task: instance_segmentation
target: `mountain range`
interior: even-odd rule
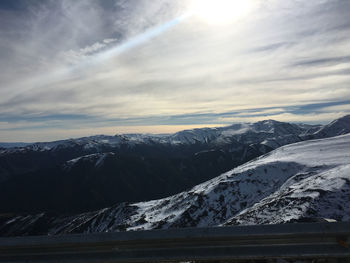
[[[13,215],[0,223],[0,235],[57,234],[85,233],[191,227],[227,225],[269,224],[294,222],[304,218],[329,218],[341,221],[350,221],[350,134],[329,138],[306,141],[284,146],[218,176],[187,191],[165,198],[151,201],[132,203],[120,203],[111,207],[91,212],[68,216],[61,216],[50,213],[42,213],[34,215]]]
[[[350,132],[350,116],[345,116],[326,125],[289,124],[270,120],[249,124],[238,124],[221,128],[188,130],[170,135],[143,135],[135,134],[111,136],[97,136],[47,143],[38,143],[21,147],[2,149],[0,155],[0,192],[1,202],[0,235],[52,234],[150,229],[177,227],[290,222],[305,217],[327,217],[339,220],[348,220],[349,208],[349,194],[350,135],[344,135]]]

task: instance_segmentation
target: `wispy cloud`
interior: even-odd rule
[[[251,121],[268,117],[289,121],[323,122],[350,112],[343,100],[350,97],[350,61],[349,56],[350,34],[350,2],[342,0],[310,1],[255,1],[255,8],[250,15],[231,24],[219,25],[209,25],[194,16],[179,21],[175,20],[187,12],[188,1],[154,0],[117,0],[37,1],[35,5],[23,0],[21,6],[0,4],[0,123],[0,137],[2,141],[17,140],[33,140],[34,129],[38,132],[35,138],[59,138],[65,129],[64,136],[79,134],[77,125],[86,131],[126,131],[125,127],[146,127],[166,125],[168,131],[170,126],[193,125],[227,124],[234,121]],[[16,137],[10,133],[16,129]]]
[[[345,56],[341,57],[332,57],[320,58],[308,60],[304,60],[296,63],[291,66],[325,66],[341,64],[345,63],[346,64],[350,63],[350,56]]]

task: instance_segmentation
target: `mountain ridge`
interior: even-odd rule
[[[144,202],[132,203],[121,203],[111,207],[91,212],[66,217],[49,215],[44,213],[31,216],[18,216],[5,219],[0,226],[0,235],[23,235],[36,233],[53,235],[62,234],[125,231],[189,227],[260,224],[289,223],[306,217],[313,218],[325,217],[335,219],[339,221],[350,221],[350,198],[348,194],[350,190],[350,134],[335,137],[306,141],[284,146],[222,174],[189,190],[166,198]],[[41,230],[36,229],[40,224]]]
[[[9,149],[0,151],[0,199],[9,201],[0,204],[0,212],[5,213],[39,212],[48,211],[63,213],[76,213],[94,210],[122,202],[135,202],[161,198],[178,193],[217,176],[224,172],[284,145],[302,141],[318,136],[329,136],[347,131],[349,118],[345,117],[339,121],[323,126],[298,125],[269,120],[252,123],[235,124],[225,127],[188,130],[169,135],[152,136],[139,134],[111,136],[102,135],[77,139],[31,145],[25,147]],[[325,127],[332,130],[324,135],[318,132]]]

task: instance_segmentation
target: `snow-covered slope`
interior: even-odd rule
[[[315,138],[323,138],[336,136],[345,134],[350,133],[350,115],[347,115],[343,117],[335,120],[328,124],[319,128],[319,129],[314,132],[309,131],[308,134],[312,135]]]
[[[128,230],[158,228],[196,226],[207,226],[221,224],[225,222],[243,224],[280,223],[306,216],[327,217],[334,218],[338,220],[350,220],[350,135],[327,139],[304,142],[282,147],[268,154],[198,186],[189,191],[165,199],[142,203],[133,204],[137,209],[135,214],[128,221]],[[271,200],[275,206],[270,207]]]
[[[335,219],[341,221],[350,221],[350,134],[326,139],[304,142],[282,147],[261,158],[240,167],[244,169],[252,169],[256,170],[260,167],[274,165],[277,159],[279,164],[291,164],[302,168],[282,184],[277,191],[244,210],[227,221],[226,224],[251,224],[282,223],[297,220],[303,217],[322,217]]]
[[[64,169],[70,169],[77,164],[84,162],[90,162],[94,163],[94,167],[99,167],[102,165],[103,165],[105,159],[109,156],[115,156],[115,153],[111,152],[107,152],[109,153],[99,153],[91,154],[87,155],[72,159],[68,161],[63,164]]]
[[[128,204],[124,202],[113,207],[69,217],[51,217],[45,214],[28,217],[18,216],[7,221],[0,228],[0,233],[23,233],[39,222],[48,222],[48,227],[42,232],[52,234],[91,232],[101,232],[179,227],[191,227],[238,224],[259,224],[284,223],[306,217],[314,217],[331,218],[342,221],[350,221],[350,134],[331,138],[308,141],[285,146],[247,163],[189,190],[167,198],[151,201]]]
[[[350,220],[350,135],[346,135],[327,139],[304,142],[282,147],[264,156],[237,168],[209,181],[199,185],[188,191],[163,199],[120,206],[111,210],[102,210],[94,214],[94,219],[89,218],[89,223],[85,231],[92,232],[99,231],[132,230],[160,228],[219,225],[224,223],[229,224],[244,224],[281,223],[307,216],[333,218],[339,220]],[[123,214],[124,221],[120,222],[120,209],[125,210],[133,211],[128,215]],[[71,228],[73,222],[68,222],[67,227]],[[65,227],[61,226],[58,232],[64,231]],[[57,232],[56,228],[52,233]]]

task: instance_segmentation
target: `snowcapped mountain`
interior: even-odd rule
[[[79,212],[92,210],[112,205],[119,202],[141,201],[169,196],[212,178],[232,168],[285,144],[303,140],[299,135],[308,129],[292,124],[269,120],[250,124],[246,123],[219,128],[209,128],[189,130],[167,135],[131,134],[111,136],[102,135],[44,143],[37,143],[21,147],[0,150],[0,199],[9,200],[5,203],[0,203],[0,212],[34,212],[44,211],[48,209],[61,212]],[[105,160],[96,165],[100,157],[106,156]],[[112,190],[111,185],[118,185],[118,191]]]
[[[140,144],[154,144],[156,143],[170,145],[203,143],[208,144],[224,144],[232,141],[258,143],[264,142],[268,143],[273,141],[276,144],[271,144],[272,146],[283,145],[286,137],[293,137],[288,139],[289,141],[304,140],[297,136],[312,138],[325,138],[345,134],[350,132],[350,114],[325,125],[294,124],[270,120],[261,121],[254,123],[240,123],[229,126],[216,128],[202,128],[182,131],[172,134],[127,134],[111,136],[101,135],[50,142],[26,143],[0,143],[0,148],[4,148],[0,154],[17,151],[21,152],[26,151],[52,151],[58,149],[81,146],[86,150],[100,150],[107,146],[112,147],[120,147],[123,145],[134,146]]]
[[[30,143],[12,142],[14,143],[0,143],[0,149],[2,148],[4,149],[9,148],[24,147],[28,145],[30,145]]]
[[[235,124],[230,126],[217,128],[204,128],[181,131],[170,135],[166,134],[153,135],[151,134],[127,134],[111,136],[100,135],[88,137],[50,142],[36,143],[30,144],[23,147],[14,147],[1,151],[0,154],[4,154],[9,152],[40,151],[52,151],[64,148],[70,148],[79,146],[86,150],[100,150],[106,147],[115,147],[119,148],[123,145],[133,146],[141,144],[154,144],[177,145],[194,144],[198,143],[215,145],[229,143],[233,140],[245,143],[259,143],[269,139],[277,142],[287,136],[298,136],[305,133],[311,128],[320,128],[320,125],[300,125],[280,122],[272,120],[267,120],[254,123],[249,123]],[[301,140],[299,137],[297,140]]]
[[[35,213],[48,210],[63,213],[79,213],[111,206],[117,203],[142,201],[162,198],[183,191],[217,176],[233,168],[284,145],[324,136],[343,134],[349,130],[350,117],[346,116],[325,126],[287,123],[269,120],[252,123],[235,124],[227,127],[186,130],[170,135],[131,134],[111,136],[102,135],[45,143],[38,143],[22,147],[0,150],[0,200],[8,200],[0,204],[0,213]],[[236,209],[244,208],[245,201]]]
[[[350,133],[350,115],[348,115],[341,118],[337,119],[326,125],[321,127],[316,131],[312,133],[310,130],[308,134],[312,136],[314,138],[323,138],[336,136],[345,134]]]
[[[89,218],[88,227],[84,230],[89,232],[112,231],[123,229],[132,230],[177,227],[202,226],[210,226],[224,224],[255,224],[284,223],[304,217],[324,217],[344,221],[350,221],[350,134],[327,139],[308,141],[285,146],[255,160],[234,169],[218,177],[197,186],[188,191],[163,199],[153,201],[120,205],[116,207],[99,211],[93,214],[94,218]],[[69,223],[59,229],[52,230],[53,233],[65,232],[65,226],[72,230],[72,225]],[[87,222],[80,222],[81,227]]]
[[[20,216],[3,218],[0,228],[1,235],[21,235],[37,233],[46,234],[83,233],[185,227],[194,227],[239,224],[261,224],[284,223],[296,221],[306,217],[319,218],[330,218],[342,221],[350,221],[350,134],[330,138],[301,142],[281,147],[271,152],[184,192],[165,198],[146,202],[130,203],[123,203],[104,209],[75,216],[63,217],[42,213],[34,216]]]

